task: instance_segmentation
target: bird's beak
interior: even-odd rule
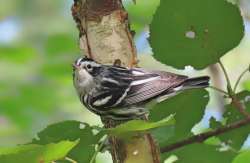
[[[79,66],[74,63],[73,62],[72,67],[76,70],[80,70],[80,66]]]

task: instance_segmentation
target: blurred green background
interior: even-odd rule
[[[99,119],[82,107],[77,97],[74,89],[72,85],[72,71],[71,64],[80,54],[78,46],[78,32],[75,26],[75,23],[72,18],[70,9],[73,1],[69,0],[61,1],[63,0],[13,0],[7,1],[1,0],[0,5],[0,93],[0,144],[4,146],[8,146],[29,141],[34,135],[37,132],[49,124],[68,119],[75,119],[85,121],[92,123],[99,123]]]
[[[96,116],[85,109],[80,103],[73,87],[72,80],[71,64],[76,58],[80,56],[80,51],[78,45],[78,31],[72,18],[70,8],[74,0],[0,0],[0,146],[12,146],[27,142],[39,131],[44,128],[49,124],[65,120],[79,120],[93,124],[97,124],[101,125],[100,119]],[[123,2],[128,10],[133,29],[137,32],[135,39],[141,66],[149,68],[181,72],[192,76],[198,73],[214,75],[211,69],[197,72],[188,66],[184,71],[174,69],[161,64],[151,64],[155,62],[151,55],[151,50],[146,38],[148,37],[148,25],[152,19],[153,14],[159,4],[159,0],[138,0],[136,5],[128,0]],[[250,59],[250,0],[240,0],[240,4],[245,20],[246,33],[244,38],[239,46],[224,56],[222,60],[225,64],[233,81],[235,81],[240,73],[248,66]],[[213,115],[214,110],[218,109],[217,99],[214,93],[213,97],[208,107]],[[250,79],[248,74],[244,79],[240,86],[247,87],[250,91]],[[223,87],[223,78],[218,80]],[[158,65],[153,67],[151,65]]]

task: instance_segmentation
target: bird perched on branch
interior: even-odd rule
[[[103,117],[110,118],[116,120],[129,120],[138,118],[148,113],[148,109],[144,105],[153,100],[159,102],[167,99],[187,89],[200,88],[206,88],[209,84],[209,77],[205,76],[193,78],[189,78],[185,76],[162,71],[151,71],[140,68],[131,68],[131,69],[114,65],[105,65],[98,63],[91,59],[84,57],[76,60],[73,66],[73,77],[74,85],[81,101],[89,110]]]

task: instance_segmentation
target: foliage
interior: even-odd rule
[[[216,63],[224,54],[238,45],[243,36],[243,21],[239,11],[238,7],[230,3],[226,2],[226,0],[191,0],[187,1],[177,0],[173,1],[169,0],[161,1],[161,5],[156,12],[150,28],[151,31],[150,40],[154,53],[154,57],[158,60],[164,63],[180,69],[185,67],[186,65],[190,65],[198,69],[202,69],[208,66],[208,65]],[[226,35],[228,39],[224,39]]]
[[[106,132],[110,134],[124,137],[125,136],[126,138],[126,133],[141,132],[146,131],[148,130],[157,128],[167,126],[174,125],[175,122],[174,117],[174,116],[169,114],[169,116],[166,116],[162,119],[156,122],[146,122],[142,120],[136,120],[130,121],[126,123],[120,125],[115,128],[107,129],[106,128]]]
[[[218,136],[220,139],[222,141],[233,149],[239,151],[248,136],[250,132],[250,126],[248,125],[234,130],[230,132],[222,134],[223,135]],[[241,119],[246,118],[241,114],[240,114],[238,110],[231,104],[229,104],[225,106],[226,108],[226,110],[223,115],[226,121],[226,123],[225,124],[217,123],[213,128],[223,125],[226,125],[237,121]],[[249,97],[250,93],[250,92],[246,91],[245,91],[237,94],[236,95],[239,100],[243,103],[246,108],[246,109],[250,114],[250,102],[247,98]]]
[[[28,42],[24,41],[12,46],[6,45],[0,46],[0,57],[0,72],[11,72],[1,74],[0,79],[0,113],[25,130],[35,128],[41,124],[34,127],[33,123],[55,122],[59,119],[71,119],[70,113],[78,103],[76,95],[73,91],[71,80],[71,63],[77,55],[78,51],[76,36],[72,36],[73,31],[64,32],[56,31],[44,38],[35,40],[41,43],[36,49],[32,39]],[[132,22],[132,28],[139,33],[144,30],[145,24],[150,24],[150,42],[156,59],[165,64],[180,69],[190,65],[197,69],[203,69],[218,62],[222,56],[239,44],[244,34],[243,19],[237,6],[224,0],[191,0],[187,1],[171,0],[151,1],[139,1],[135,4],[125,6],[129,13],[129,17]],[[202,89],[186,91],[157,105],[150,111],[149,122],[134,120],[110,129],[106,129],[78,121],[64,121],[50,125],[39,133],[30,143],[11,148],[0,148],[0,163],[25,162],[31,163],[39,162],[69,162],[69,159],[80,163],[95,162],[96,155],[105,148],[107,135],[114,135],[126,139],[135,134],[147,132],[152,133],[159,145],[163,147],[194,135],[193,128],[202,119],[209,100],[209,93]],[[237,163],[245,163],[249,158],[249,150],[240,150],[250,131],[250,126],[245,126],[209,139],[203,143],[186,146],[162,155],[162,161],[172,155],[177,156],[177,162],[210,163],[230,162]],[[225,126],[244,118],[232,103],[226,104],[222,122],[218,122],[210,118],[210,130]],[[245,107],[250,114],[250,104],[249,99],[250,81],[245,81],[243,85],[245,90],[237,94],[231,87],[232,92],[224,92],[226,98],[236,97]],[[26,10],[33,6],[38,6],[41,12],[47,8],[34,1],[30,1],[25,6]],[[47,12],[46,23],[55,26],[54,21],[59,18],[50,18]],[[25,29],[29,37],[38,38],[33,30]],[[41,26],[38,31],[46,34],[46,27]],[[58,2],[46,2],[53,6],[57,6]],[[21,15],[30,15],[26,12],[20,13],[19,9],[15,10]],[[58,118],[54,116],[55,112],[62,116]],[[34,16],[35,20],[40,16]],[[66,112],[64,107],[68,107]],[[140,16],[145,13],[144,17]]]
[[[179,0],[175,1],[166,0],[162,1],[154,16],[153,20],[150,26],[150,42],[154,52],[154,57],[161,62],[179,69],[184,67],[190,65],[197,69],[202,69],[219,61],[222,56],[239,44],[244,34],[243,21],[240,13],[238,7],[233,4],[229,3],[224,0],[207,0],[203,1],[193,0],[184,2]],[[239,151],[243,143],[246,139],[250,131],[248,126],[220,135],[216,140],[220,140],[214,145],[202,144],[186,146],[163,155],[163,158],[173,155],[177,156],[179,162],[231,162],[237,154],[235,151]],[[154,118],[154,114],[159,108],[161,109],[155,117],[159,117],[165,114],[176,112],[176,124],[172,130],[174,136],[167,137],[165,141],[160,141],[160,146],[165,146],[172,143],[192,135],[191,130],[194,125],[198,123],[203,114],[202,109],[204,109],[208,101],[202,97],[209,95],[195,93],[187,96],[183,93],[181,96],[170,99],[157,106],[151,113],[151,118]],[[229,124],[244,118],[237,109],[231,109],[235,106],[231,104],[226,106],[226,112],[223,114]],[[230,144],[229,149],[220,151],[219,148],[223,148],[225,142]],[[228,86],[228,90],[232,90],[228,76],[224,70]],[[228,93],[230,98],[233,98],[234,92],[231,91]],[[245,99],[246,95],[238,99],[240,100]],[[212,126],[223,126],[219,124]],[[228,35],[228,39],[224,38]],[[209,159],[203,159],[208,157],[209,155]],[[166,129],[166,132],[171,131]],[[195,157],[190,157],[192,155]]]
[[[207,104],[209,99],[208,92],[204,90],[190,90],[178,95],[155,106],[155,108],[151,111],[150,118],[151,119],[155,121],[167,116],[171,114],[175,114],[175,119],[178,123],[174,126],[174,133],[172,137],[170,138],[166,137],[164,141],[164,139],[160,139],[160,146],[164,146],[167,144],[172,143],[179,139],[184,138],[187,136],[191,136],[192,134],[191,130],[194,126],[196,124],[200,121],[204,113],[204,110]],[[162,133],[158,136],[168,135],[169,131],[165,129],[165,133],[164,131],[159,129],[156,131]],[[186,116],[190,114],[193,116]]]
[[[233,161],[232,163],[240,163],[249,162],[250,160],[250,150],[246,150],[246,151],[241,152]]]
[[[35,139],[31,142],[34,144],[38,144],[42,145],[50,143],[54,143],[59,142],[63,140],[67,140],[74,141],[79,140],[79,143],[69,152],[68,157],[78,162],[89,162],[92,158],[94,152],[95,154],[95,145],[98,143],[99,139],[103,136],[99,135],[94,135],[94,134],[91,127],[87,124],[76,121],[67,121],[63,122],[51,125],[42,131],[38,133],[38,139]],[[84,157],[81,156],[82,153],[84,153]]]
[[[17,163],[15,162],[24,163],[35,163],[40,162],[49,163],[53,161],[59,160],[64,158],[69,151],[79,142],[77,141],[72,142],[68,141],[61,141],[61,142],[54,144],[54,143],[43,145],[24,145],[16,147],[9,149],[0,149],[0,162],[5,163]]]
[[[220,146],[216,146],[204,144],[192,144],[194,145],[187,146],[183,148],[178,149],[175,151],[164,154],[163,153],[162,159],[163,159],[171,155],[175,155],[178,156],[178,160],[175,162],[180,163],[214,163],[231,162],[231,161],[236,155],[237,154],[232,151],[219,151]]]
[[[141,132],[145,132],[152,129],[160,127],[174,124],[173,115],[156,122],[147,122],[140,120],[134,120],[120,125],[115,128],[109,129],[104,129],[93,126],[90,126],[86,123],[75,121],[66,121],[48,126],[47,128],[37,134],[38,138],[33,139],[32,143],[24,146],[15,148],[3,150],[0,149],[0,158],[6,162],[14,162],[14,160],[22,160],[19,162],[27,162],[27,156],[31,156],[31,163],[37,160],[43,158],[44,162],[61,159],[65,157],[69,158],[80,163],[91,162],[95,159],[96,155],[99,151],[95,148],[99,143],[102,137],[106,134],[110,134],[125,138],[132,134]],[[68,150],[68,144],[64,147],[64,140],[75,142]],[[48,153],[47,150],[54,150],[55,152],[51,152],[51,156],[41,155],[43,153]],[[55,150],[56,146],[63,151],[62,152]],[[58,143],[58,146],[50,145],[52,143]],[[11,157],[14,152],[17,156]],[[107,140],[102,140],[104,143]],[[84,152],[84,157],[81,156]],[[59,144],[63,142],[63,145]],[[28,154],[32,153],[32,155]]]

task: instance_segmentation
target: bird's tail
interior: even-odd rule
[[[209,86],[209,83],[210,77],[206,76],[202,76],[200,77],[190,78],[186,80],[178,86],[170,90],[167,90],[167,94],[166,92],[165,95],[161,96],[157,99],[157,102],[160,102],[166,100],[166,99],[176,95],[181,92],[188,89],[200,88],[204,88]]]
[[[210,78],[209,76],[202,76],[200,77],[190,78],[185,81],[184,82],[182,85],[183,86],[182,89],[183,90],[195,88],[204,88],[209,86],[209,82]]]

